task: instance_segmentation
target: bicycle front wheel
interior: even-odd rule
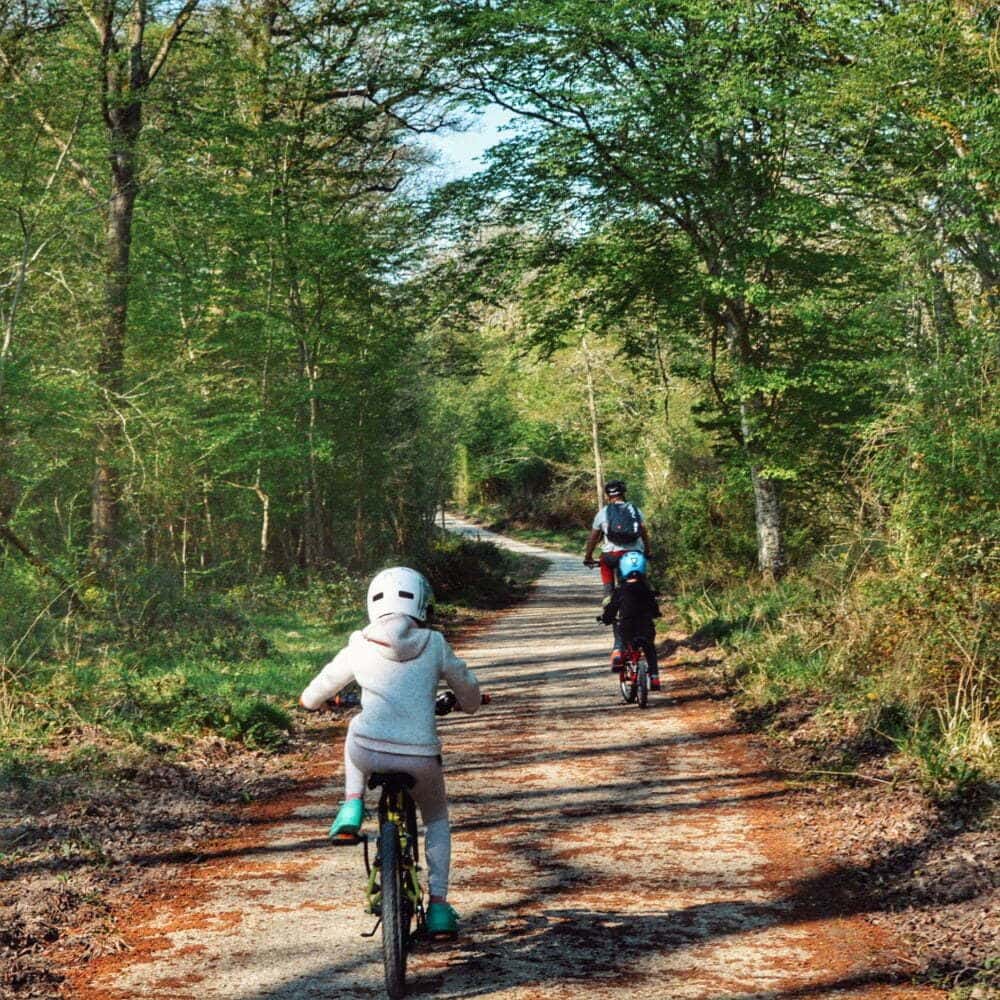
[[[636,690],[636,699],[640,708],[647,708],[649,687],[648,676],[648,666],[643,658],[637,665]]]
[[[637,692],[636,676],[632,671],[630,666],[626,666],[623,670],[620,681],[620,690],[624,703],[632,703],[636,700]]]
[[[395,1000],[405,995],[405,980],[409,930],[408,901],[404,892],[401,849],[398,830],[395,823],[388,821],[381,826],[380,835],[382,937],[385,982],[388,995]]]

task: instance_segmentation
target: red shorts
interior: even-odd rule
[[[615,571],[617,567],[619,559],[629,550],[613,550],[609,552],[602,553],[599,560],[599,566],[602,584],[615,584]]]

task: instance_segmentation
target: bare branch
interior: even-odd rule
[[[150,67],[146,81],[151,82],[157,75],[165,62],[175,42],[198,6],[199,0],[186,0],[186,2],[162,40],[160,47]]]

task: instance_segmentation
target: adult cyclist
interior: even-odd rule
[[[626,484],[621,480],[611,480],[604,485],[605,504],[595,516],[583,560],[585,565],[592,565],[594,548],[601,541],[602,552],[599,562],[605,605],[609,601],[614,591],[616,569],[622,554],[631,551],[636,551],[644,554],[647,560],[652,557],[651,546],[643,515],[640,509],[626,499]],[[612,669],[616,669],[621,657],[617,641],[611,653]]]

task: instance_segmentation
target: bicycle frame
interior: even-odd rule
[[[417,918],[418,932],[423,929],[424,919],[423,893],[419,878],[419,853],[415,806],[412,798],[404,788],[390,791],[383,787],[378,806],[379,830],[387,822],[392,822],[398,831],[404,875],[404,890]],[[380,916],[381,891],[377,881],[380,862],[380,851],[376,850],[375,866],[368,866],[366,852],[366,865],[369,877],[367,892],[367,912]]]
[[[425,911],[423,903],[423,891],[419,876],[420,867],[415,805],[412,798],[405,789],[389,790],[383,785],[378,805],[379,831],[385,822],[392,822],[398,832],[403,869],[404,889],[417,921],[416,934],[422,933],[425,925]],[[381,851],[379,836],[375,837],[376,847],[374,863],[369,862],[368,836],[362,833],[358,839],[363,843],[365,864],[368,880],[365,892],[366,898],[365,912],[381,919],[382,894],[380,881]],[[380,924],[376,922],[375,927],[362,935],[368,937],[374,936]]]

